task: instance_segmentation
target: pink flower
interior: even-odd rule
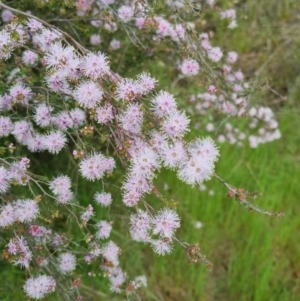
[[[163,121],[162,128],[163,130],[166,135],[171,138],[180,138],[184,136],[184,135],[188,130],[189,120],[185,114],[184,112],[174,111],[169,114],[169,116]]]
[[[107,171],[111,171],[114,167],[115,161],[111,158],[107,158],[101,154],[99,154],[95,153],[90,155],[79,163],[79,168],[82,175],[84,177],[92,181],[99,179],[103,177],[105,172]]]
[[[43,27],[42,23],[41,23],[38,21],[34,19],[30,18],[27,22],[26,24],[31,32],[33,33],[34,32],[41,30]]]
[[[33,236],[35,237],[39,237],[43,235],[42,227],[38,225],[31,225],[29,229],[29,233]]]
[[[26,87],[23,85],[19,83],[16,83],[10,90],[10,95],[13,102],[18,103],[23,105],[27,105],[30,99],[31,99],[32,93],[31,89]]]
[[[62,194],[67,192],[70,190],[71,186],[71,181],[69,177],[67,176],[62,175],[55,178],[50,182],[49,187],[52,192],[56,195]]]
[[[59,153],[65,145],[67,141],[67,140],[64,134],[60,131],[52,131],[54,132],[50,132],[44,139],[44,143],[45,147],[50,153],[55,154]]]
[[[178,215],[174,210],[167,208],[165,208],[159,212],[152,220],[153,232],[153,234],[159,234],[162,238],[167,237],[167,238],[171,238],[176,230],[180,225],[180,220]]]
[[[47,66],[47,68],[56,67],[60,67],[64,65],[67,65],[69,61],[70,61],[75,57],[74,48],[70,46],[66,46],[66,47],[61,44],[61,42],[56,42],[52,44],[51,44],[44,57],[44,60]]]
[[[208,53],[208,57],[211,61],[216,62],[218,62],[223,56],[223,54],[220,48],[218,47],[214,47],[210,49],[209,49]]]
[[[76,128],[82,125],[85,121],[85,112],[82,110],[78,108],[74,108],[76,109],[72,109],[69,113],[71,117],[71,119],[73,123],[73,127]]]
[[[138,203],[141,198],[141,193],[137,191],[133,190],[131,191],[126,191],[123,196],[123,198],[122,200],[125,205],[129,207],[133,207],[134,206]]]
[[[1,16],[2,20],[4,23],[8,23],[9,22],[13,19],[14,15],[13,14],[10,10],[4,9],[3,11],[2,9]]]
[[[173,247],[173,246],[169,240],[161,239],[157,239],[159,240],[151,240],[151,245],[155,253],[157,253],[159,255],[163,255],[168,254],[172,251]]]
[[[102,52],[99,52],[95,54],[94,53],[90,53],[85,57],[82,65],[84,71],[86,75],[87,76],[93,79],[99,79],[108,73],[109,71],[108,61],[106,55],[101,53]]]
[[[116,96],[118,100],[123,100],[130,101],[135,100],[140,93],[140,89],[139,84],[138,82],[131,79],[122,79],[120,83],[118,85],[116,91]]]
[[[52,118],[53,123],[57,126],[60,130],[65,131],[69,128],[72,128],[73,126],[73,122],[69,112],[67,111],[62,111]]]
[[[155,115],[159,117],[163,117],[176,109],[176,102],[174,96],[169,93],[164,91],[160,91],[152,101],[151,101],[153,106],[152,110],[153,110]]]
[[[226,59],[227,63],[232,64],[236,62],[238,57],[238,54],[236,52],[232,51],[230,52],[228,52],[227,57]]]
[[[185,60],[184,60],[181,66],[181,70],[184,75],[190,76],[197,75],[199,72],[199,65],[197,61],[193,59],[187,59]]]
[[[94,34],[90,36],[90,44],[93,45],[99,45],[101,42],[101,38],[99,34]]]
[[[28,122],[24,121],[16,121],[14,125],[14,129],[12,133],[14,135],[18,142],[25,144],[28,139],[32,137],[31,130],[32,132],[32,124]]]
[[[56,196],[56,201],[61,204],[65,204],[70,202],[73,199],[74,195],[72,191],[68,190],[68,191],[61,193]]]
[[[30,50],[26,50],[23,52],[22,59],[23,63],[27,66],[34,66],[36,63],[38,59],[38,55],[34,52]]]
[[[101,124],[105,124],[113,120],[114,118],[113,109],[112,105],[108,104],[106,104],[102,107],[97,107],[96,111],[97,117],[96,115],[97,121]]]
[[[111,224],[105,221],[101,221],[97,223],[96,226],[97,229],[96,236],[99,239],[104,239],[108,238],[112,229],[112,228]]]
[[[58,258],[58,269],[62,274],[66,274],[71,272],[75,270],[76,266],[76,260],[75,256],[71,253],[70,252],[66,252],[61,254],[60,254]]]
[[[7,227],[13,224],[16,220],[15,212],[15,208],[10,204],[6,204],[8,205],[2,206],[0,208],[0,227]]]
[[[94,82],[92,81],[85,81],[80,84],[76,89],[73,94],[74,97],[82,107],[87,108],[94,108],[101,99],[102,99],[103,93],[99,86]]]
[[[25,223],[33,221],[38,216],[39,212],[39,208],[37,202],[33,200],[27,199],[23,200],[17,200],[14,205],[14,212],[16,220],[21,221],[19,222]]]
[[[162,148],[161,152],[161,156],[163,160],[164,165],[169,168],[175,168],[187,158],[187,154],[183,144],[181,141],[177,141],[173,143],[175,144],[170,145],[166,145]]]
[[[41,275],[37,277],[32,277],[27,280],[23,287],[24,290],[26,294],[29,298],[37,299],[41,299],[45,297],[46,295],[51,293],[55,291],[56,283],[53,277],[44,275]]]
[[[121,48],[121,42],[118,40],[114,39],[110,42],[110,46],[112,50],[117,50]]]
[[[11,239],[10,240],[8,246],[8,252],[11,254],[15,255],[15,257],[14,264],[18,266],[28,268],[30,263],[32,259],[32,254],[28,246],[27,242],[22,235],[19,237],[15,237]]]
[[[33,42],[39,46],[43,51],[47,51],[52,45],[53,42],[58,39],[61,35],[62,34],[57,31],[48,29],[41,27],[42,29],[41,31],[33,36]]]
[[[105,207],[110,205],[112,201],[112,198],[110,193],[104,193],[106,192],[100,193],[97,192],[94,197],[95,202]]]
[[[144,147],[132,158],[131,173],[134,175],[138,178],[144,178],[151,179],[154,175],[155,170],[159,168],[160,165],[159,162],[157,153],[152,149],[149,147]]]
[[[150,237],[149,232],[151,228],[151,219],[147,212],[144,211],[140,209],[138,209],[137,214],[131,214],[130,219],[130,225],[131,225],[130,229],[130,233],[133,240],[143,242],[148,242],[150,241]]]
[[[123,113],[124,114],[119,115],[119,123],[122,128],[126,131],[130,133],[136,134],[141,132],[143,119],[143,113],[139,105],[135,104],[130,104],[127,108]]]
[[[5,137],[9,135],[12,132],[13,128],[13,124],[10,119],[9,117],[0,116],[0,137]]]
[[[201,156],[192,156],[191,158],[186,161],[182,163],[178,171],[178,177],[184,182],[193,186],[196,184],[200,184],[204,181],[210,179],[212,175],[214,170],[214,166],[212,162],[206,159]]]
[[[87,223],[94,214],[94,210],[92,206],[92,205],[89,204],[87,208],[82,214],[80,218],[81,218],[81,219],[84,223],[85,224]]]
[[[63,92],[69,94],[70,94],[69,87],[70,89],[70,87],[67,81],[67,73],[63,71],[60,70],[53,73],[51,73],[47,76],[45,77],[47,85],[52,91],[57,92]]]
[[[138,176],[134,174],[129,174],[128,178],[126,180],[123,184],[123,186],[124,190],[128,192],[132,195],[136,197],[132,200],[134,200],[139,196],[137,195],[140,194],[141,195],[142,194],[147,193],[151,191],[152,187],[150,184],[149,180],[146,179],[146,178]],[[125,202],[125,196],[124,194],[123,202]],[[137,200],[140,198],[140,195],[139,197]],[[138,193],[138,194],[136,194],[134,193]]]
[[[157,82],[157,80],[151,77],[149,73],[146,73],[144,72],[139,75],[138,76],[139,91],[141,95],[143,95],[147,94],[154,89]]]
[[[237,71],[237,73],[236,71],[234,75],[235,77],[238,81],[243,81],[244,77],[243,73],[241,71]]]
[[[216,93],[217,90],[215,86],[214,85],[210,85],[208,89],[208,92],[213,94]]]
[[[45,104],[40,104],[36,107],[36,111],[34,117],[35,122],[40,126],[43,127],[49,126],[51,122],[51,113],[53,110],[53,108],[52,107]]]
[[[120,252],[120,248],[112,241],[109,241],[107,244],[102,247],[101,252],[104,258],[115,266],[118,266],[119,262],[119,261],[118,257]]]
[[[123,5],[123,6],[120,7],[117,12],[118,13],[118,17],[125,23],[130,22],[128,21],[132,20],[133,14],[134,16],[134,11],[132,7]]]

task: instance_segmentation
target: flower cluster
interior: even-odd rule
[[[207,75],[207,89],[190,98],[193,108],[191,113],[196,112],[205,117],[212,116],[210,110],[230,116],[243,116],[248,114],[250,118],[250,133],[244,133],[227,122],[224,133],[216,137],[218,142],[238,143],[248,137],[251,147],[280,138],[278,124],[271,109],[264,106],[250,106],[248,98],[243,95],[249,87],[242,72],[234,70],[233,66],[239,58],[234,50],[224,54],[220,47],[212,46],[208,33],[202,33],[197,37],[189,34],[188,24],[176,21],[163,15],[155,15],[152,6],[145,1],[77,0],[75,6],[78,17],[89,16],[91,28],[98,30],[87,39],[95,51],[88,50],[69,34],[35,17],[17,10],[12,11],[29,19],[19,21],[9,9],[2,11],[1,16],[4,25],[0,33],[0,59],[8,65],[15,60],[19,65],[6,76],[5,92],[0,96],[0,137],[4,142],[5,159],[0,158],[0,230],[9,233],[3,257],[14,264],[27,269],[29,277],[23,287],[25,294],[31,299],[41,299],[59,288],[62,295],[80,300],[81,296],[76,289],[80,282],[72,277],[79,274],[83,265],[88,269],[94,268],[92,262],[101,262],[100,269],[109,282],[111,292],[131,294],[147,284],[145,276],[130,278],[122,268],[121,248],[113,239],[115,224],[126,223],[132,240],[149,244],[158,255],[170,254],[178,240],[174,234],[180,226],[180,218],[175,209],[164,207],[156,212],[146,200],[146,195],[154,194],[160,200],[164,200],[158,191],[154,180],[162,168],[170,169],[183,182],[191,186],[203,187],[203,183],[215,175],[215,165],[220,155],[216,141],[209,137],[197,137],[190,140],[185,136],[191,129],[191,120],[182,105],[187,99],[159,86],[159,82],[147,71],[142,70],[134,77],[121,76],[113,58],[98,48],[108,41],[101,38],[102,30],[111,34],[124,29],[130,41],[138,44],[149,43],[154,53],[163,43],[175,45],[174,49],[187,49],[178,53],[170,50],[170,58],[174,60],[174,74],[188,83],[206,76],[207,66],[212,66],[212,70],[222,70],[211,78],[219,78],[214,84]],[[93,200],[81,202],[85,182],[91,182],[88,187],[95,187]],[[65,166],[52,166],[45,176],[43,165],[49,159],[57,156]],[[234,10],[221,11],[221,19],[230,19],[230,29],[236,26],[236,15]],[[123,42],[113,38],[106,48],[116,54],[123,48]],[[175,8],[185,9],[182,1],[165,1],[171,12]],[[84,238],[79,244],[71,233],[74,227]],[[118,219],[116,207],[130,216]],[[208,132],[214,131],[213,121],[205,125]],[[216,1],[206,0],[206,6],[213,7]],[[99,217],[99,208],[104,216],[109,209],[110,217]],[[30,171],[30,157],[35,166]],[[63,278],[66,287],[59,286]],[[28,157],[18,158],[24,152]],[[144,32],[148,38],[143,40]],[[0,2],[2,8],[7,6]]]

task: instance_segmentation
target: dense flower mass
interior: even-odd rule
[[[80,285],[81,276],[102,276],[108,279],[110,290],[140,299],[137,290],[148,284],[144,275],[132,278],[122,268],[122,238],[131,238],[130,248],[135,249],[137,242],[142,242],[159,255],[169,255],[179,240],[176,236],[182,220],[173,204],[162,195],[155,180],[161,169],[169,169],[182,181],[192,186],[200,186],[215,175],[215,167],[220,155],[218,144],[227,141],[232,144],[242,145],[242,141],[248,141],[252,148],[280,137],[276,115],[268,106],[252,106],[247,93],[250,87],[242,71],[235,68],[239,57],[235,51],[224,52],[218,45],[213,45],[212,33],[195,34],[198,24],[193,18],[183,21],[192,11],[181,1],[165,1],[166,15],[146,1],[77,0],[67,13],[63,7],[56,11],[66,19],[53,18],[52,1],[42,1],[41,10],[45,8],[47,18],[57,21],[56,27],[34,16],[36,7],[30,2],[30,13],[12,10],[1,2],[0,58],[3,65],[3,87],[0,97],[0,137],[1,141],[0,176],[0,230],[4,232],[2,253],[5,260],[25,270],[27,279],[23,287],[26,297],[37,300],[46,297],[57,290],[60,299],[82,301]],[[236,10],[220,10],[220,18],[229,21],[229,28],[236,28]],[[193,137],[193,119],[200,119],[198,128],[211,134],[216,133],[215,140],[210,137]],[[233,117],[237,118],[248,117],[249,129],[241,131],[230,123]],[[153,69],[150,63],[162,53],[166,56]],[[212,9],[218,2],[207,0],[204,9]],[[220,114],[225,116],[224,131],[215,125],[221,121]],[[26,7],[26,1],[12,1],[12,5]],[[156,79],[153,74],[161,71],[163,80]],[[194,252],[196,260],[205,258]],[[185,250],[189,253],[188,243],[183,243]],[[190,90],[196,91],[196,95],[188,96]],[[86,34],[82,38],[77,32]]]

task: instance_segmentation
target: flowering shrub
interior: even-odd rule
[[[190,86],[199,86],[198,81],[203,81],[207,88],[189,99],[195,107],[190,112],[209,117],[206,128],[210,132],[214,130],[213,122],[220,123],[220,114],[249,118],[250,129],[247,133],[241,132],[227,122],[224,132],[216,137],[219,142],[239,143],[247,137],[252,147],[279,138],[280,134],[272,109],[262,106],[252,106],[249,102],[249,84],[244,81],[243,73],[233,69],[238,56],[233,50],[226,54],[217,46],[212,46],[208,34],[196,32],[195,26],[200,8],[184,1],[166,1],[164,9],[168,12],[175,11],[175,15],[166,18],[157,2],[138,1],[78,0],[69,10],[78,15],[74,22],[82,22],[90,34],[86,42],[79,42],[80,36],[73,36],[58,22],[55,26],[22,7],[18,10],[1,3],[3,27],[0,33],[0,57],[8,72],[3,77],[3,93],[0,98],[0,135],[3,146],[0,162],[0,227],[5,236],[4,258],[28,272],[23,288],[27,298],[40,299],[56,291],[64,300],[82,300],[78,289],[80,272],[96,261],[109,281],[110,290],[117,293],[134,294],[147,283],[145,275],[130,278],[120,264],[121,247],[110,238],[115,225],[111,219],[99,219],[96,212],[108,210],[117,218],[120,205],[113,206],[121,197],[127,215],[125,223],[132,240],[149,245],[157,255],[168,255],[177,243],[183,247],[191,262],[203,261],[210,269],[211,264],[200,252],[198,245],[191,245],[178,239],[175,232],[180,226],[180,218],[175,209],[166,202],[153,181],[162,168],[173,170],[181,181],[192,186],[200,185],[215,176],[229,189],[229,196],[235,197],[246,208],[270,215],[276,214],[259,209],[247,201],[251,194],[228,184],[215,174],[215,165],[220,155],[219,148],[212,137],[195,137],[190,141],[186,135],[190,130],[190,118],[182,107],[187,104],[188,96],[179,103],[169,89],[160,89],[158,80],[142,68],[133,77],[119,75],[114,53],[120,59],[126,43],[133,47],[140,46],[141,51],[159,51],[164,44],[169,51],[167,60],[176,76],[172,84],[185,79]],[[66,164],[73,164],[74,174],[59,173],[55,168],[45,175],[41,164],[34,162],[32,171],[30,165],[40,157],[38,153],[49,154],[43,158],[62,157]],[[81,188],[74,180],[78,176],[92,182],[98,190],[86,207],[80,202]],[[67,217],[81,234],[74,237],[65,226],[58,227],[55,221],[60,216]],[[237,26],[235,10],[223,10],[219,18],[229,20],[229,30]],[[155,196],[164,203],[157,210],[151,204],[149,196]],[[111,38],[102,51],[100,30]],[[62,24],[73,20],[62,10]],[[215,1],[207,1],[203,9],[212,10]],[[48,1],[44,6],[55,7],[55,2]],[[126,36],[118,41],[117,36]]]

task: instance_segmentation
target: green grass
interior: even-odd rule
[[[298,121],[296,115],[291,115],[291,107],[281,112],[281,127],[283,139],[261,146],[256,149],[242,148],[226,145],[221,146],[221,156],[217,166],[217,173],[230,183],[238,187],[242,187],[250,191],[258,191],[263,194],[253,203],[270,211],[282,211],[286,214],[284,218],[269,217],[248,211],[233,199],[227,197],[225,188],[215,178],[206,185],[216,193],[212,196],[195,188],[193,189],[179,182],[171,172],[164,172],[157,180],[158,186],[163,187],[163,183],[168,183],[170,190],[165,193],[170,198],[178,202],[178,211],[182,218],[182,227],[178,235],[180,239],[192,243],[199,243],[202,251],[215,265],[211,273],[202,265],[189,264],[183,249],[178,244],[171,256],[159,257],[146,250],[143,265],[149,276],[149,289],[156,293],[157,299],[148,296],[145,300],[208,300],[277,301],[295,301],[300,299],[299,283],[300,245],[296,231],[300,226],[300,220],[297,215],[300,195],[299,186],[300,171],[295,157],[298,149],[293,132]],[[137,257],[136,266],[141,265],[140,252],[143,248],[137,243],[132,243],[130,247],[135,257],[125,261],[125,267],[130,268]],[[203,223],[202,229],[195,229],[193,223],[198,220]]]

